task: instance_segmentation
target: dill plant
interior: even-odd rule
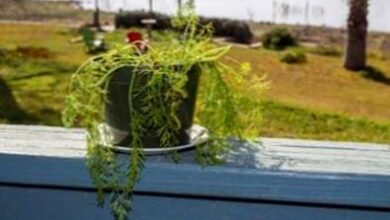
[[[150,125],[158,129],[158,135],[162,147],[175,146],[178,142],[176,134],[182,126],[177,116],[177,112],[182,100],[187,96],[185,86],[188,80],[187,72],[196,64],[202,69],[202,80],[199,96],[201,100],[198,109],[198,122],[208,128],[210,132],[210,142],[205,146],[198,146],[196,150],[196,160],[203,164],[211,164],[220,162],[220,155],[231,147],[226,140],[227,136],[242,137],[241,129],[249,125],[250,118],[242,118],[239,106],[244,99],[232,91],[245,81],[250,78],[252,84],[244,89],[264,90],[265,86],[263,78],[249,77],[248,73],[251,68],[246,64],[240,64],[226,58],[225,62],[219,61],[230,50],[230,46],[217,46],[211,42],[212,29],[210,25],[200,26],[190,2],[180,15],[172,19],[172,23],[180,33],[179,38],[171,42],[154,46],[148,45],[148,53],[142,53],[133,45],[117,47],[103,54],[91,58],[86,62],[72,75],[69,93],[66,98],[63,114],[63,123],[68,127],[77,125],[87,128],[87,151],[86,162],[92,179],[98,190],[97,198],[100,205],[104,203],[106,194],[110,194],[110,204],[113,216],[118,220],[126,219],[131,208],[132,194],[138,180],[146,158],[143,152],[143,140]],[[126,169],[109,146],[102,146],[99,135],[99,124],[104,121],[104,110],[108,85],[113,73],[123,67],[132,67],[147,75],[147,84],[140,86],[133,76],[130,80],[130,88],[128,92],[129,100],[130,123],[129,130],[132,151],[129,155]],[[254,116],[260,114],[259,109],[254,108],[250,110],[248,115]],[[132,101],[142,93],[142,100],[137,102],[136,109]],[[224,74],[230,74],[235,77],[228,77]],[[160,93],[163,86],[165,93]]]

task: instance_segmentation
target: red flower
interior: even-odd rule
[[[129,32],[127,35],[127,39],[128,43],[131,43],[135,45],[140,51],[144,52],[145,50],[145,44],[143,42],[143,38],[141,33],[137,32]]]
[[[128,42],[131,43],[138,41],[142,41],[143,40],[142,35],[141,33],[137,32],[129,32],[127,35]]]

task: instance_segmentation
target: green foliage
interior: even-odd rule
[[[287,48],[287,47],[296,46],[297,42],[294,36],[285,28],[275,28],[263,35],[262,39],[263,47],[267,49],[278,50],[283,50]]]
[[[63,113],[63,121],[66,126],[81,125],[88,130],[87,141],[88,145],[87,162],[93,181],[98,189],[98,203],[104,203],[106,188],[111,191],[111,205],[113,216],[118,220],[125,220],[131,207],[131,195],[140,176],[145,158],[142,151],[144,147],[143,140],[149,127],[158,128],[158,134],[162,147],[176,146],[178,142],[177,134],[181,126],[177,113],[181,103],[187,95],[185,85],[188,80],[187,73],[194,65],[199,65],[205,75],[206,81],[202,95],[204,105],[200,108],[199,121],[210,130],[213,143],[209,145],[206,152],[198,147],[198,161],[205,163],[213,163],[218,161],[218,155],[230,147],[224,140],[226,136],[239,136],[239,112],[236,108],[235,102],[242,97],[233,95],[229,84],[234,86],[241,81],[249,70],[248,65],[243,65],[238,69],[217,61],[230,50],[229,46],[220,47],[212,44],[212,34],[210,26],[198,26],[198,18],[191,7],[187,7],[180,16],[173,19],[172,24],[178,29],[183,31],[179,39],[154,46],[148,45],[148,53],[141,53],[135,45],[119,46],[104,54],[92,58],[82,65],[72,77],[69,94],[66,99],[66,107]],[[136,74],[143,74],[147,79],[147,83],[141,87],[133,75],[130,80],[129,99],[130,125],[129,132],[132,141],[129,145],[133,150],[129,157],[128,165],[119,163],[114,152],[107,146],[102,146],[99,136],[98,125],[104,121],[103,113],[106,100],[107,87],[113,73],[120,68],[130,66],[134,68]],[[233,74],[237,76],[235,80],[228,82],[225,78],[224,74]],[[253,89],[264,89],[263,78]],[[137,108],[132,104],[137,97]],[[121,169],[125,165],[128,169]]]
[[[320,45],[308,50],[310,53],[324,56],[339,57],[342,55],[342,52],[340,48],[335,47],[331,46]]]
[[[303,50],[299,49],[295,48],[297,49],[292,49],[284,52],[281,54],[280,61],[284,63],[291,64],[296,64],[305,63],[307,60],[305,53]]]

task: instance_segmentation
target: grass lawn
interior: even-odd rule
[[[297,65],[289,65],[280,63],[278,53],[261,49],[252,50],[248,49],[234,48],[229,56],[239,60],[251,62],[253,70],[251,74],[266,74],[271,83],[271,88],[267,93],[264,102],[260,103],[258,98],[259,94],[247,94],[253,97],[246,102],[244,108],[263,108],[264,117],[255,117],[249,118],[262,128],[261,133],[255,135],[282,137],[320,139],[390,143],[390,86],[382,83],[372,81],[341,68],[341,57],[327,57],[308,54],[308,63]],[[21,109],[30,117],[25,117],[25,114],[10,118],[4,111],[13,112],[2,104],[0,99],[0,123],[19,123],[60,125],[60,113],[63,107],[63,101],[66,93],[70,75],[80,64],[88,58],[81,43],[69,43],[70,39],[78,36],[75,31],[64,26],[11,24],[0,24],[0,47],[12,50],[21,46],[43,47],[48,49],[50,56],[45,58],[38,58],[0,55],[0,76],[12,90],[16,101]],[[382,70],[390,78],[390,60],[385,60],[370,58],[369,64]],[[123,32],[114,32],[107,36],[109,43],[122,42],[124,37]],[[166,33],[156,33],[156,38],[166,37]]]
[[[390,122],[390,86],[385,84],[369,80],[356,73],[341,68],[341,57],[329,57],[307,54],[308,58],[308,62],[304,64],[294,65],[283,64],[279,60],[279,53],[263,49],[259,50],[236,49],[232,51],[231,56],[239,60],[243,60],[249,61],[252,65],[254,73],[263,73],[267,75],[272,84],[272,88],[268,93],[268,98],[275,101],[298,106],[315,111],[338,113],[354,117],[361,117],[382,122]],[[390,60],[369,59],[369,64],[382,70],[390,79]]]

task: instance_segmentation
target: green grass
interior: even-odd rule
[[[378,142],[389,143],[390,137],[390,123],[378,123],[368,120],[345,117],[336,114],[322,113],[307,110],[302,108],[273,101],[265,101],[263,105],[263,113],[264,121],[262,129],[262,134],[266,136],[280,137],[327,140],[357,141],[366,142]]]
[[[237,60],[251,62],[254,74],[265,74],[271,82],[271,88],[267,94],[267,98],[271,100],[297,106],[316,112],[325,112],[339,114],[349,117],[362,118],[379,122],[386,123],[390,123],[390,104],[389,100],[390,86],[380,82],[365,78],[363,74],[345,70],[342,66],[342,57],[332,57],[307,54],[307,62],[299,65],[292,65],[284,64],[279,61],[280,53],[264,49],[252,50],[235,48],[229,55]],[[390,60],[376,59],[370,58],[367,63],[373,67],[385,77],[390,78]]]
[[[264,136],[315,139],[390,143],[390,128],[388,95],[390,91],[390,87],[356,75],[341,68],[337,57],[323,57],[309,54],[307,63],[297,66],[290,66],[279,63],[279,54],[274,51],[241,49],[236,48],[228,55],[234,58],[252,63],[253,69],[253,74],[266,74],[271,82],[271,89],[267,92],[266,99],[263,103],[259,104],[258,99],[261,94],[255,94],[247,92],[244,84],[239,91],[252,97],[239,105],[242,110],[257,108],[263,110],[263,118],[259,115],[249,115],[244,120],[248,121],[247,129],[255,131],[254,136]],[[60,26],[49,26],[45,25],[35,26],[8,24],[0,24],[1,33],[0,38],[0,48],[14,49],[18,46],[29,46],[46,48],[55,55],[48,59],[36,59],[29,57],[14,56],[8,57],[0,57],[0,76],[13,91],[13,95],[18,106],[12,106],[19,117],[2,117],[2,112],[11,110],[1,104],[4,100],[0,98],[0,123],[16,123],[61,125],[60,116],[71,73],[84,61],[88,58],[82,44],[72,44],[68,41],[77,36],[72,29]],[[110,45],[117,43],[124,44],[124,31],[111,33],[106,37]],[[371,59],[370,64],[377,66],[387,75],[390,70],[390,61]],[[158,32],[154,36],[159,39],[166,39],[171,33]],[[260,134],[254,127],[262,126]],[[17,108],[22,109],[20,113]]]
[[[27,113],[35,118],[32,122],[30,118],[26,118],[25,123],[32,123],[54,125],[60,125],[60,119],[59,114],[63,107],[63,101],[67,88],[70,75],[77,67],[76,65],[63,64],[52,60],[32,60],[27,58],[15,57],[11,57],[6,60],[0,60],[0,77],[2,77],[8,85],[13,90],[13,94],[21,109],[25,110],[22,114]],[[15,120],[9,119],[9,123],[16,122]],[[0,116],[2,111],[6,111],[4,109],[0,109]],[[23,123],[23,120],[19,121],[19,123]],[[18,112],[16,109],[14,111]]]

